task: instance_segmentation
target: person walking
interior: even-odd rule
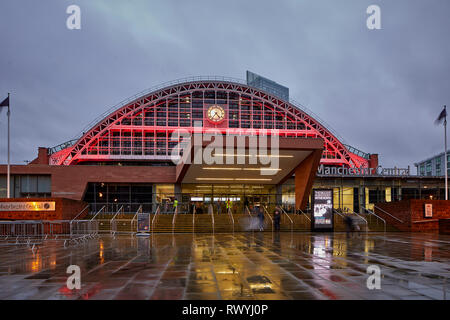
[[[174,199],[173,206],[173,213],[175,213],[177,211],[178,201],[177,199]]]
[[[281,211],[277,206],[274,211],[273,218],[275,231],[279,231],[280,229],[281,215]]]
[[[254,209],[254,215],[255,213],[257,217],[259,222],[259,231],[263,231],[264,229],[264,214],[260,207],[259,206],[255,206]]]
[[[351,232],[353,235],[353,228],[354,228],[353,224],[353,220],[349,215],[345,215],[344,218],[344,222],[346,229],[346,237],[349,238],[350,238]]]

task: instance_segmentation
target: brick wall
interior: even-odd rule
[[[0,220],[71,220],[87,206],[87,203],[81,201],[62,198],[19,198],[9,199],[1,198],[0,202],[55,202],[55,211],[0,211]],[[82,218],[89,212],[87,210],[79,217]]]
[[[401,231],[418,232],[439,232],[439,219],[450,219],[450,201],[442,200],[406,200],[394,202],[380,203],[376,204],[375,213],[387,221],[387,223],[397,228]],[[425,218],[425,204],[432,204],[433,218]],[[383,210],[403,221],[403,224],[384,212],[381,210]]]
[[[176,183],[175,166],[150,167],[144,166],[91,166],[87,165],[67,166],[55,166],[34,164],[32,165],[15,165],[11,166],[11,174],[44,174],[51,175],[51,196],[57,198],[66,198],[76,200],[82,200],[89,182],[122,183]],[[6,166],[0,165],[0,174],[6,174]]]
[[[442,234],[450,235],[450,219],[440,219],[439,222],[439,233]]]

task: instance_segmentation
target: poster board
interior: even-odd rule
[[[143,233],[150,232],[150,214],[148,213],[138,213],[137,220],[137,233]]]
[[[427,204],[426,202],[425,207],[425,218],[431,218],[433,217],[432,204]]]
[[[333,189],[314,189],[312,197],[312,209],[311,230],[316,231],[333,231],[334,227],[333,204]]]

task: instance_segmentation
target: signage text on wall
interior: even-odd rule
[[[342,166],[338,167],[334,166],[324,166],[323,164],[318,167],[317,175],[328,175],[351,176],[410,176],[410,167],[406,168],[396,168],[398,167],[390,168],[383,168],[381,165],[376,168],[347,168]]]
[[[0,211],[54,211],[55,209],[55,202],[53,201],[35,202],[29,201],[31,202],[0,202]]]

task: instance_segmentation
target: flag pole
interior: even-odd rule
[[[7,198],[10,198],[11,194],[10,193],[10,98],[10,93],[8,93],[8,112],[7,110],[8,123],[7,128],[8,126],[7,147]]]
[[[444,132],[445,138],[445,156],[444,160],[445,164],[445,200],[448,200],[448,177],[447,158],[447,132],[446,127],[447,123],[446,116],[446,106],[444,106],[445,114],[444,124],[444,128],[445,134]]]

